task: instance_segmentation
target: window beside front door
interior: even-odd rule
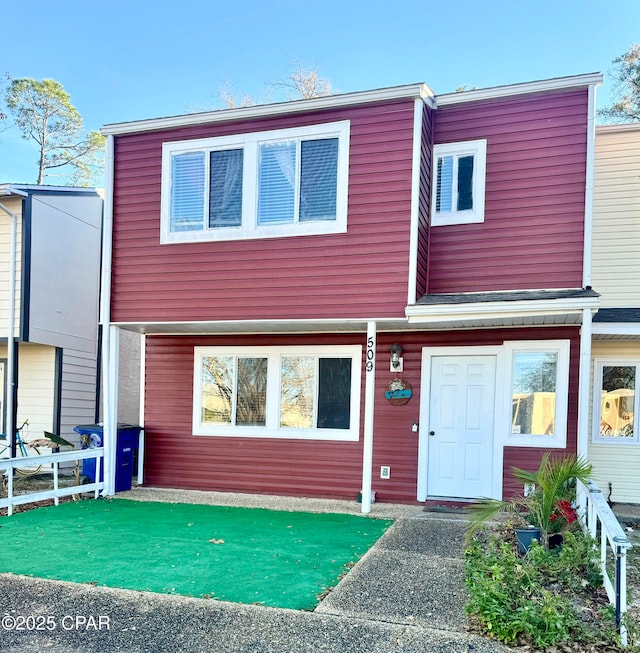
[[[504,343],[508,353],[509,376],[510,420],[509,433],[505,444],[512,445],[551,447],[566,447],[569,363],[569,341],[516,341]]]

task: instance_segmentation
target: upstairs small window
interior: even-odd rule
[[[165,243],[338,233],[346,232],[349,121],[306,127],[167,143],[163,144],[161,243]]]
[[[484,222],[484,205],[486,158],[486,139],[439,145],[434,146],[433,177],[432,226],[438,226]]]

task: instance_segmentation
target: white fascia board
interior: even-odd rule
[[[405,313],[410,324],[436,322],[448,319],[461,317],[475,320],[479,319],[500,317],[509,318],[528,316],[537,316],[571,314],[581,313],[585,309],[596,310],[598,306],[598,298],[574,298],[572,299],[538,300],[516,301],[484,302],[453,304],[427,305],[410,305],[405,308]]]
[[[81,194],[95,194],[98,190],[93,187],[65,186],[42,185],[30,184],[0,184],[0,195],[15,194],[23,196],[27,196],[29,192],[33,193],[35,192],[44,193],[48,192]]]
[[[592,85],[599,85],[603,83],[603,75],[599,73],[592,73],[588,74],[556,78],[532,82],[500,86],[490,88],[438,95],[435,96],[436,108],[444,106],[490,99],[494,99],[517,95],[536,93],[540,92],[585,87]]]
[[[305,100],[300,100],[213,111],[129,122],[107,124],[100,130],[103,135],[120,135],[172,128],[246,119],[251,119],[328,109],[377,102],[400,99],[423,99],[429,106],[434,106],[433,99],[435,93],[424,83],[359,92],[333,95]]]
[[[591,331],[593,335],[609,335],[632,336],[640,336],[640,323],[607,323],[601,322],[599,323],[593,323]]]
[[[9,196],[16,195],[24,197],[28,197],[28,193],[27,193],[13,185],[9,184],[0,184],[0,196],[8,197]]]

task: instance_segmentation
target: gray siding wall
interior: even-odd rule
[[[29,341],[95,353],[97,336],[102,200],[98,195],[59,195],[43,193],[34,195],[32,209],[31,273]]]

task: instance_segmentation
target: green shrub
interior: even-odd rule
[[[486,540],[472,539],[465,552],[465,580],[470,596],[466,611],[483,633],[504,643],[532,644],[539,648],[570,642],[601,643],[605,632],[608,645],[614,644],[616,635],[611,612],[598,594],[601,583],[594,541],[580,533],[568,532],[562,547],[556,550],[548,550],[534,542],[526,557],[519,557],[514,543],[492,533]]]

